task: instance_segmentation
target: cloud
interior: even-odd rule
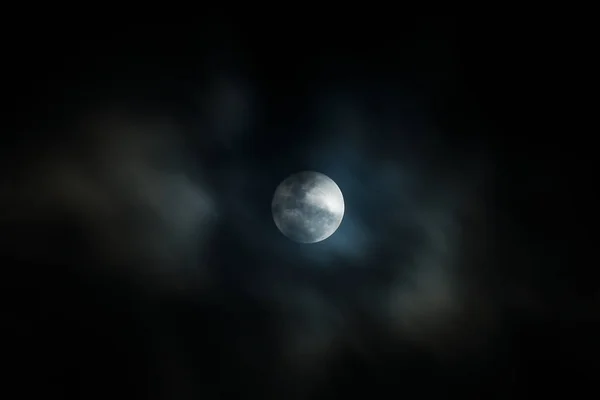
[[[346,214],[340,228],[325,242],[306,248],[294,247],[278,253],[283,269],[286,262],[297,268],[304,268],[313,279],[310,283],[289,278],[293,290],[275,293],[276,301],[299,311],[295,313],[283,313],[280,317],[289,328],[284,335],[286,362],[298,376],[327,376],[336,360],[348,351],[360,354],[365,361],[382,350],[376,347],[383,342],[388,347],[413,347],[450,361],[452,356],[482,349],[498,318],[494,294],[486,290],[485,279],[489,273],[490,253],[486,251],[489,235],[488,211],[484,196],[491,169],[474,154],[461,160],[440,157],[440,148],[423,127],[412,127],[426,135],[422,141],[411,139],[412,131],[389,141],[376,142],[381,135],[366,123],[370,119],[357,107],[335,102],[328,105],[336,111],[327,125],[331,133],[323,140],[317,139],[310,154],[311,167],[331,177],[340,187],[346,200]]]
[[[199,172],[191,170],[185,163],[185,154],[177,139],[180,133],[174,125],[156,118],[143,118],[113,114],[94,115],[83,121],[76,140],[54,146],[34,165],[25,172],[25,178],[15,193],[13,219],[45,221],[49,216],[64,213],[81,225],[96,256],[104,260],[100,265],[113,266],[111,273],[131,275],[136,279],[167,288],[174,288],[194,282],[199,283],[207,278],[206,270],[202,271],[203,246],[210,236],[218,212],[210,191],[202,182]],[[36,244],[29,244],[33,250]]]
[[[483,183],[481,173],[474,176],[463,169],[440,174],[437,179],[431,180],[429,189],[414,203],[410,213],[398,216],[397,226],[412,226],[415,235],[420,238],[415,246],[402,257],[390,260],[395,272],[393,282],[382,293],[382,314],[389,322],[390,333],[421,348],[441,356],[461,353],[466,354],[467,349],[481,349],[492,328],[498,321],[497,306],[493,291],[486,287],[490,264],[488,211],[483,202]]]

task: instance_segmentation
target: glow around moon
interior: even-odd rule
[[[292,240],[302,243],[314,243],[322,241],[331,236],[338,228],[342,221],[345,209],[344,199],[341,191],[335,182],[324,174],[312,171],[305,171],[290,176],[278,186],[273,197],[272,206],[273,219],[278,229],[286,236]]]

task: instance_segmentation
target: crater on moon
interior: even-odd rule
[[[334,181],[322,173],[311,171],[304,171],[292,175],[283,181],[277,188],[274,194],[272,204],[272,212],[274,221],[278,229],[286,236],[292,240],[301,243],[314,243],[322,241],[331,236],[339,227],[343,218],[345,207],[342,192]]]

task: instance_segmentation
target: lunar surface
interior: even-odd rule
[[[340,226],[345,210],[344,200],[341,190],[333,180],[321,173],[310,171],[304,171],[290,176],[281,183],[275,191],[272,203],[272,212],[275,224],[282,233],[293,241],[304,243],[314,243],[322,241],[331,236]]]

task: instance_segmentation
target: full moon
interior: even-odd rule
[[[331,236],[338,228],[342,221],[345,209],[344,199],[341,191],[337,184],[327,176],[321,173],[310,171],[303,171],[290,176],[281,183],[275,191],[272,202],[272,212],[275,225],[287,238],[300,243],[314,243],[322,241]]]

